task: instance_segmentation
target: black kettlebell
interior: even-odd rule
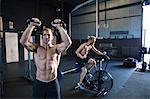
[[[59,31],[56,27],[52,27],[54,28],[54,32],[53,32],[57,39],[56,38],[56,42],[57,44],[61,42],[61,37]],[[64,21],[60,21],[56,22],[52,21],[52,24],[60,24],[65,30],[66,28],[66,23],[65,25]]]
[[[31,21],[32,22],[39,24],[42,24],[40,22],[36,22],[31,18],[29,19],[27,19],[26,24],[29,25]],[[34,30],[32,31],[35,32],[39,30],[41,26],[35,26]]]
[[[65,30],[66,28],[66,23],[65,25],[64,21],[60,21],[56,22],[52,21],[52,24],[60,24]]]

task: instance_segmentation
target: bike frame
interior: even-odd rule
[[[104,67],[103,68],[103,63],[104,59],[100,60],[102,61],[99,60],[98,65],[98,76],[99,74],[98,79],[98,91],[97,96],[99,96],[102,92],[104,90],[101,90],[101,79],[103,75],[102,73],[105,73],[102,71],[105,71],[107,67],[108,63],[108,59],[106,62],[106,66]]]
[[[101,74],[106,72],[106,70],[109,60],[106,60],[106,62],[105,68],[103,63],[105,60],[104,58],[100,58],[96,60],[96,66],[95,64],[94,68],[91,68],[89,72],[93,69],[94,69],[95,67],[95,72],[98,71],[98,92],[96,94],[98,97],[101,93],[102,94],[104,90],[102,89],[100,88],[102,88],[101,79],[103,76],[103,74]],[[107,73],[112,79],[112,76],[107,72]],[[106,92],[103,94],[107,94],[107,92]],[[91,92],[93,93],[92,90]]]

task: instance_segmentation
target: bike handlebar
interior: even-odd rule
[[[97,58],[95,58],[96,62],[99,63],[101,61],[105,61],[103,60],[109,61],[110,59],[110,57],[109,56],[105,54],[106,55],[101,56]]]
[[[101,61],[107,60],[106,61],[105,67],[104,65],[101,66],[105,68],[102,69],[105,71],[108,65],[108,63],[110,59],[110,57],[108,55],[104,54],[103,56],[98,58],[96,61],[100,66]]]
[[[104,59],[109,60],[110,60],[110,57],[107,55],[105,54],[103,55]]]

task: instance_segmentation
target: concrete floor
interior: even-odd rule
[[[143,73],[140,72],[137,72],[135,71],[136,68],[127,68],[122,66],[122,64],[123,62],[119,60],[112,60],[109,62],[109,65],[108,65],[107,71],[109,71],[113,77],[114,83],[113,87],[110,91],[105,97],[103,97],[103,99],[124,99],[125,97],[128,97],[128,99],[137,99],[138,98],[138,95],[139,97],[142,97],[138,99],[142,99],[143,96],[143,99],[150,99],[150,87],[148,89],[147,86],[150,86],[148,82],[150,82],[150,80],[145,78],[150,78],[150,72],[146,72],[146,73],[144,72]],[[4,83],[4,95],[3,96],[4,98],[31,98],[32,97],[32,82],[26,79],[23,77],[24,76],[24,66],[27,65],[26,63],[23,66],[22,64],[18,64],[18,63],[7,64],[6,68],[7,67],[7,70],[5,74],[5,83]],[[74,86],[76,86],[76,83],[78,82],[79,79],[79,73],[71,73],[71,74],[67,74],[63,76],[63,79],[60,80],[60,86],[61,86],[61,94],[63,99],[65,99],[65,98],[92,98],[92,99],[94,98],[96,99],[99,98],[100,99],[101,97],[93,97],[93,95],[86,92],[80,90],[73,90]],[[65,57],[61,59],[61,62],[59,68],[60,70],[64,71],[74,67],[75,59],[74,57]],[[138,88],[140,88],[141,89],[141,91],[137,91]],[[140,79],[142,73],[142,79]],[[139,86],[137,87],[137,84],[139,84]],[[144,91],[144,92],[141,93],[141,91]],[[138,78],[138,79],[134,79],[134,78]],[[128,90],[130,86],[130,90]],[[147,89],[144,91],[145,88]],[[125,93],[125,91],[128,91]],[[136,93],[133,92],[136,91]],[[136,86],[137,88],[135,88]]]

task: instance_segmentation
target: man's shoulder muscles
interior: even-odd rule
[[[85,43],[83,43],[79,46],[82,47],[83,47],[87,44]]]
[[[35,44],[35,47],[34,52],[38,53],[37,52],[38,47],[40,47],[40,45],[39,44]]]
[[[82,43],[81,45],[86,45],[86,43]]]
[[[60,54],[59,47],[58,48],[59,44],[57,44],[53,46],[53,47],[57,54]]]
[[[29,46],[25,45],[25,48],[30,51],[38,53],[37,52],[37,48],[41,45],[37,44],[33,44],[31,45],[27,45]]]

